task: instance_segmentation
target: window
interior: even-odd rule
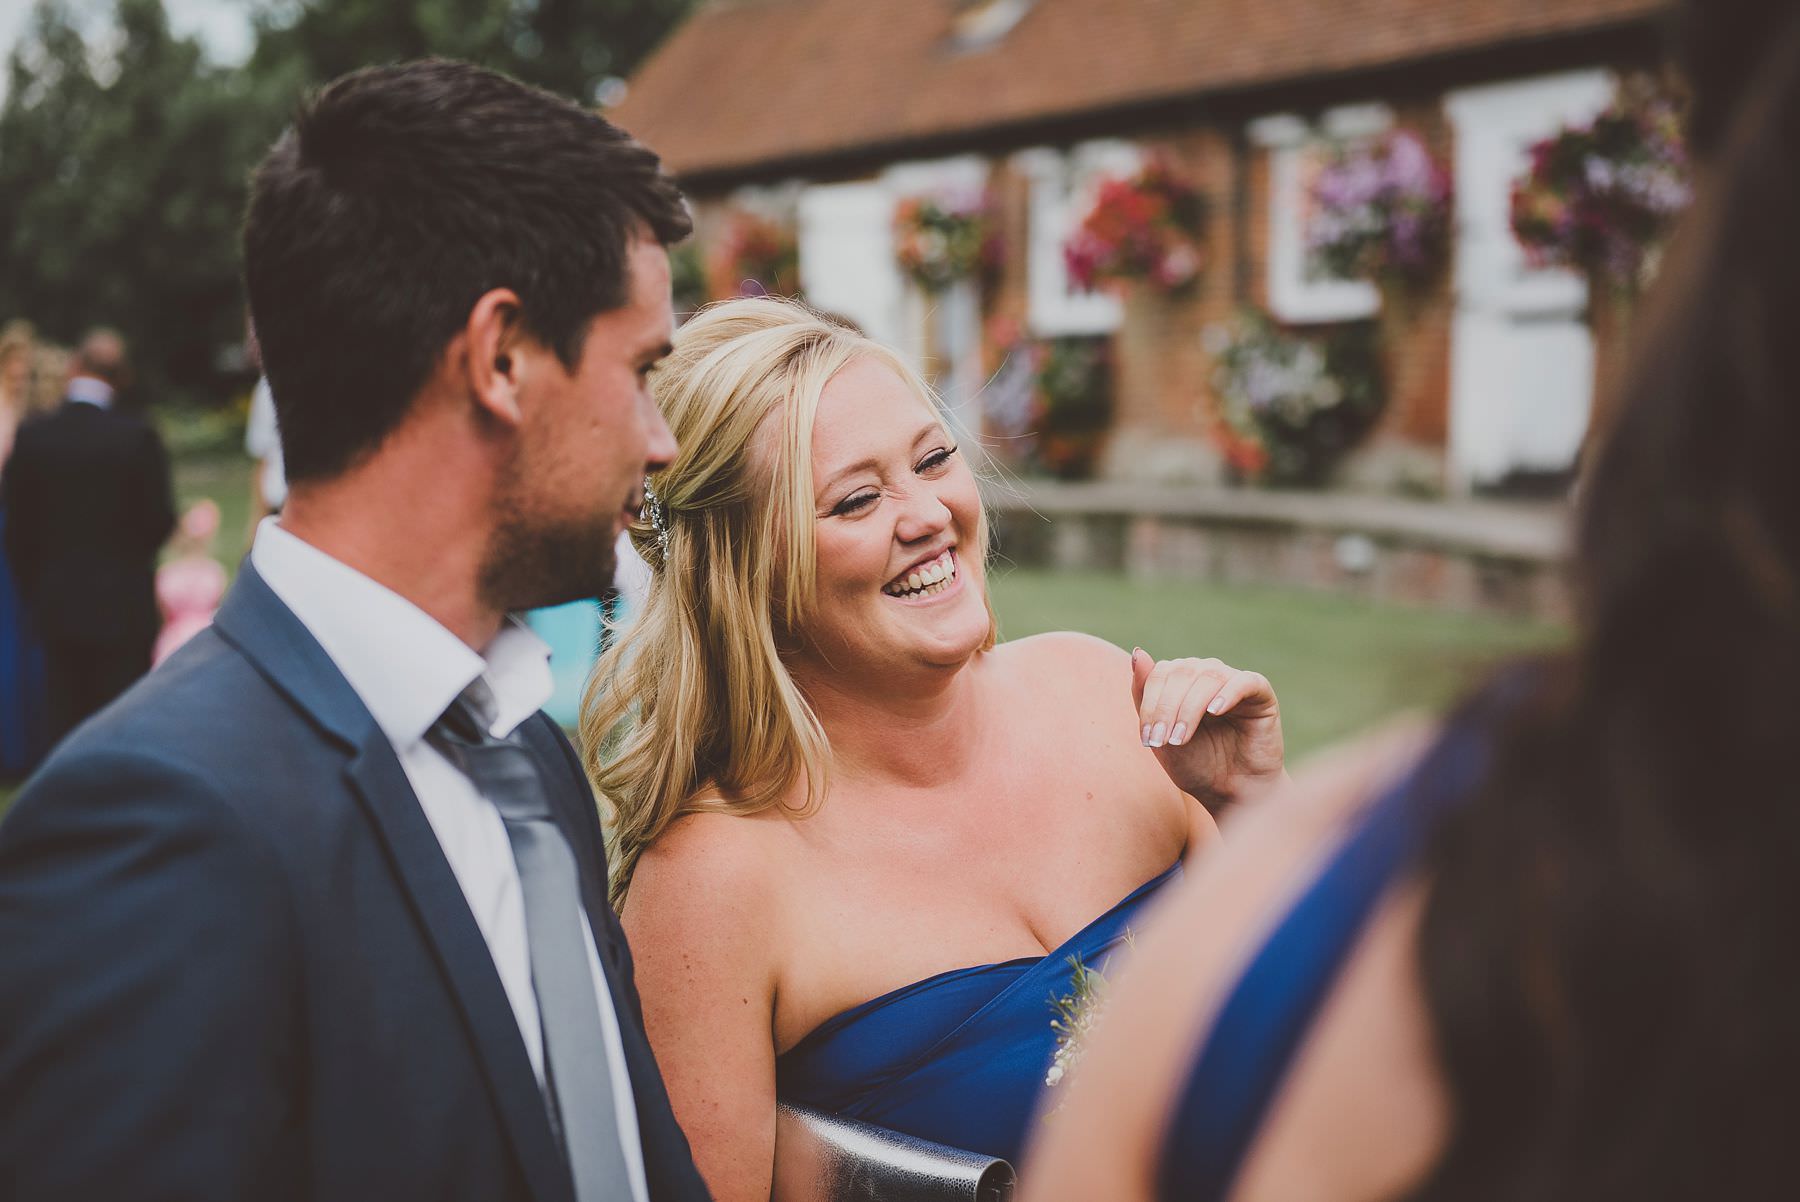
[[[1110,293],[1075,290],[1068,277],[1063,252],[1064,243],[1088,211],[1099,181],[1108,177],[1129,175],[1137,171],[1145,158],[1141,147],[1118,139],[1083,143],[1065,151],[1043,148],[1019,152],[1012,164],[1031,181],[1028,242],[1028,303],[1030,331],[1038,337],[1109,333],[1118,327],[1124,314],[1120,300]]]
[[[1372,318],[1380,310],[1380,292],[1373,284],[1324,276],[1313,268],[1306,253],[1306,232],[1312,182],[1331,145],[1377,137],[1391,127],[1394,118],[1386,106],[1375,104],[1342,107],[1325,112],[1316,125],[1288,113],[1251,121],[1248,131],[1251,143],[1269,154],[1269,197],[1267,265],[1267,291],[1270,313],[1282,321],[1305,324]]]
[[[980,431],[980,415],[973,409],[984,383],[981,353],[981,308],[978,284],[973,280],[960,281],[938,294],[930,295],[908,279],[903,287],[907,353],[936,388],[963,429]],[[880,232],[889,264],[894,262],[893,214],[895,205],[905,197],[936,194],[973,200],[988,188],[990,165],[984,157],[968,155],[932,161],[911,161],[894,164],[882,173],[881,182],[889,196],[887,216]]]

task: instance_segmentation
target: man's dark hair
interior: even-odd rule
[[[627,247],[644,231],[666,245],[685,237],[692,227],[678,190],[653,153],[592,111],[490,71],[454,61],[426,60],[359,71],[332,82],[308,103],[256,171],[244,232],[245,273],[255,330],[276,402],[287,474],[293,480],[331,478],[374,449],[400,423],[446,346],[483,293],[504,286],[521,296],[523,327],[574,369],[591,319],[628,301]]]
[[[117,387],[122,387],[127,381],[129,370],[128,352],[122,336],[110,328],[97,327],[84,334],[73,356],[73,365],[79,371]]]

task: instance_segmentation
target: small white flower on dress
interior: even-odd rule
[[[1050,1005],[1055,1013],[1050,1025],[1057,1034],[1057,1045],[1044,1081],[1047,1087],[1055,1087],[1072,1072],[1080,1059],[1089,1036],[1103,1014],[1108,986],[1107,978],[1100,970],[1087,967],[1078,956],[1071,956],[1071,993],[1050,998]],[[1123,942],[1128,947],[1132,941],[1132,934],[1127,930]],[[1054,1109],[1044,1116],[1049,1117],[1055,1113]]]

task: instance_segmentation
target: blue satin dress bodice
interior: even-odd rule
[[[1039,1093],[1056,1051],[1052,999],[1073,993],[1071,959],[1101,970],[1160,889],[1181,875],[1180,862],[1138,888],[1047,955],[947,971],[884,994],[829,1019],[777,1060],[777,1088],[781,1100],[1016,1162],[1028,1137]]]

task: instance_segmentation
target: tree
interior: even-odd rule
[[[265,6],[255,17],[256,47],[246,70],[255,75],[279,78],[301,87],[315,87],[335,77],[364,66],[434,55],[464,59],[501,69],[507,64],[506,38],[510,0],[312,0],[308,3]]]
[[[47,0],[36,9],[27,35],[10,59],[8,98],[0,116],[0,315],[29,317],[49,336],[69,341],[91,324],[113,324],[127,336],[148,391],[203,391],[215,385],[218,351],[242,337],[236,242],[248,168],[279,126],[269,97],[257,94],[249,77],[208,66],[194,41],[172,37],[160,0],[119,0],[108,37],[89,42],[66,6]]]
[[[478,62],[586,103],[593,103],[604,80],[627,75],[691,8],[696,0],[309,0],[301,2],[268,3],[257,16],[257,49],[250,68],[260,74],[285,73],[314,85],[361,66],[435,54]]]
[[[41,0],[8,64],[10,87],[0,115],[0,321],[26,316],[50,337],[70,341],[92,324],[113,324],[128,337],[149,395],[221,396],[220,351],[238,345],[244,333],[238,238],[250,171],[280,131],[305,89],[362,66],[430,55],[465,57],[590,103],[603,79],[630,71],[694,2],[690,0],[266,0],[253,19],[258,41],[249,61],[237,69],[211,65],[193,40],[172,36],[161,0],[117,0],[107,27],[85,30],[65,0]]]
[[[519,76],[589,103],[599,100],[598,88],[606,79],[627,77],[694,6],[694,0],[538,0],[517,5],[522,15],[521,28],[512,41]]]

